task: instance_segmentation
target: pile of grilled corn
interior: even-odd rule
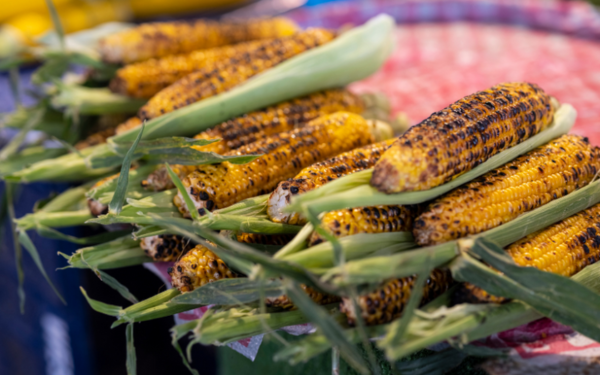
[[[156,209],[165,221],[191,219],[199,226],[236,216],[237,228],[225,224],[218,238],[207,241],[182,236],[169,225],[146,226],[117,212],[110,212],[104,195],[101,200],[93,193],[121,180],[114,172],[98,180],[87,193],[88,217],[119,218],[132,225],[137,250],[147,262],[170,262],[169,273],[175,293],[190,293],[218,280],[261,276],[260,272],[241,267],[236,256],[236,245],[305,272],[322,281],[331,267],[304,266],[302,256],[326,257],[328,264],[343,265],[344,260],[389,255],[407,249],[424,252],[450,242],[486,233],[593,183],[600,171],[600,150],[581,136],[565,134],[523,152],[502,166],[492,168],[460,186],[416,204],[367,205],[360,201],[348,201],[345,208],[313,215],[309,207],[304,211],[291,211],[291,203],[300,195],[373,171],[363,183],[388,196],[425,191],[447,184],[551,128],[560,104],[536,84],[518,82],[501,84],[462,98],[399,135],[388,122],[365,118],[372,102],[343,88],[322,90],[236,116],[193,136],[196,140],[217,140],[193,150],[225,156],[253,156],[252,160],[243,164],[225,161],[216,164],[153,166],[151,171],[143,159],[121,173],[143,173],[128,190],[130,207],[155,211],[154,197],[168,198],[166,214]],[[113,136],[141,126],[143,122],[224,93],[299,54],[324,45],[337,38],[337,32],[320,28],[301,30],[285,17],[236,23],[205,21],[145,24],[102,39],[99,49],[104,61],[121,65],[107,86],[115,94],[149,100],[136,112],[86,137],[74,146],[83,153]],[[386,324],[402,316],[418,283],[423,285],[419,306],[438,298],[456,284],[446,263],[426,273],[383,278],[377,285],[355,282],[363,288],[356,298],[346,290],[325,287],[307,277],[300,286],[315,304],[336,306],[335,311],[345,315],[345,326]],[[528,235],[505,248],[516,264],[570,277],[600,259],[600,205],[596,205],[543,229]],[[452,289],[452,303],[502,303],[508,300],[488,293],[474,284],[463,283]],[[274,315],[298,308],[292,296],[284,293],[263,300]],[[254,219],[282,230],[262,230],[252,226]],[[252,212],[232,209],[253,199]],[[287,278],[284,270],[269,279]]]

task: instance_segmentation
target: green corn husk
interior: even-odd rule
[[[47,108],[39,123],[36,124],[33,129],[45,132],[47,134],[59,137],[63,136],[67,128],[67,124],[62,113],[48,108]],[[27,108],[23,107],[19,107],[13,112],[4,116],[0,122],[0,126],[9,128],[22,129],[25,125],[33,112],[40,107],[45,107],[47,103],[43,102],[42,103],[32,107]]]
[[[59,84],[57,92],[51,98],[51,105],[57,109],[66,109],[72,113],[80,115],[97,115],[119,113],[134,113],[146,103],[146,100],[142,99],[131,98],[123,95],[113,93],[107,88],[91,88],[74,85]]]
[[[132,199],[140,199],[157,193],[147,191],[140,186],[140,183],[157,167],[152,165],[145,165],[129,172],[129,177],[126,197]],[[107,204],[112,200],[117,184],[117,178],[110,180],[99,186],[93,188],[86,192],[85,196],[90,199],[96,200],[103,204]]]
[[[378,282],[389,278],[409,276],[417,272],[425,260],[431,258],[432,267],[438,267],[453,260],[459,254],[458,241],[450,241],[439,245],[412,250],[384,257],[376,257],[348,262],[341,268],[333,268],[323,278],[338,285],[355,284]],[[495,243],[502,247],[506,246],[534,232],[575,214],[592,206],[600,201],[600,181],[595,181],[589,185],[540,207],[496,228],[487,231],[467,238],[473,239],[482,238]]]
[[[358,259],[371,256],[375,253],[382,255],[386,254],[390,255],[400,251],[411,249],[417,246],[413,241],[413,235],[409,232],[394,232],[392,233],[364,234],[358,234],[341,238],[339,240],[345,259],[348,260]],[[334,250],[331,242],[324,242],[302,251],[279,257],[279,259],[295,263],[309,269],[329,268],[334,266]]]
[[[5,160],[0,163],[0,176],[7,175],[18,171],[40,161],[58,157],[67,153],[67,150],[63,148],[46,148],[42,146],[32,146],[24,149],[10,156]]]
[[[361,26],[348,31],[326,45],[315,48],[291,59],[249,80],[245,83],[229,91],[182,108],[147,122],[143,139],[153,139],[162,137],[180,135],[185,136],[193,135],[230,118],[286,100],[328,88],[340,87],[368,76],[378,70],[393,49],[392,34],[394,23],[390,16],[380,15]],[[85,160],[74,158],[60,159],[35,164],[29,168],[10,175],[11,179],[17,181],[32,181],[62,179],[81,179],[87,176]],[[71,105],[79,105],[79,113],[88,112],[99,108],[90,103],[78,103],[65,92],[66,98],[61,102]],[[84,149],[86,158],[92,153],[99,154],[108,152],[107,157],[111,157],[110,148],[107,144]],[[138,131],[132,131],[113,137],[113,141],[120,142],[133,141]],[[55,167],[68,162],[69,170]],[[93,94],[102,95],[95,90]],[[83,104],[89,106],[82,109]]]
[[[125,267],[154,261],[146,255],[139,245],[139,240],[133,240],[130,235],[105,243],[98,245],[80,249],[70,256],[59,252],[68,262],[70,268],[92,269],[99,269],[104,270]]]
[[[309,208],[313,214],[347,208],[382,205],[401,205],[416,204],[431,200],[490,171],[503,165],[519,156],[528,152],[568,132],[574,125],[577,113],[570,104],[562,104],[556,113],[552,124],[545,130],[525,141],[492,157],[470,171],[459,176],[447,183],[428,190],[387,194],[381,193],[369,185],[372,173],[371,169],[345,176],[316,189],[293,198],[291,203],[285,210],[289,212],[297,212],[306,213]]]

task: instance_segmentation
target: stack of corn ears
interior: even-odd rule
[[[470,332],[475,339],[545,315],[600,340],[596,317],[600,300],[595,292],[600,252],[600,150],[582,137],[568,134],[577,114],[570,105],[559,103],[535,83],[504,83],[462,98],[399,135],[391,123],[366,117],[375,112],[386,114],[384,99],[374,95],[357,95],[341,87],[376,71],[388,54],[393,23],[383,15],[362,26],[341,34],[325,29],[300,30],[287,19],[252,21],[242,25],[205,22],[144,25],[103,39],[100,50],[104,62],[127,64],[116,71],[104,93],[92,92],[89,100],[102,96],[119,115],[104,113],[98,131],[77,142],[70,154],[26,166],[6,157],[6,181],[29,181],[76,178],[87,182],[60,195],[35,212],[15,221],[21,242],[32,251],[26,230],[87,245],[73,254],[63,254],[71,267],[91,269],[122,295],[135,303],[126,309],[88,299],[95,310],[117,317],[115,325],[149,320],[215,304],[203,318],[173,329],[175,339],[191,332],[194,343],[226,343],[291,325],[312,322],[320,331],[284,350],[277,357],[295,363],[334,347],[361,373],[370,369],[353,344],[370,337],[385,337],[377,342],[391,361],[437,342]],[[146,262],[169,262],[172,289],[140,302],[103,270],[142,264]],[[83,224],[120,224],[124,230],[81,239],[65,236],[53,228]],[[25,132],[57,116],[41,107],[36,117],[19,120]],[[65,89],[49,102],[65,103]],[[89,103],[77,103],[78,110],[94,107]],[[513,307],[501,311],[498,304]],[[30,149],[28,155],[43,155]]]

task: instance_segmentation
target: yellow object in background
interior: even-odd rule
[[[3,22],[12,17],[25,14],[31,12],[47,12],[46,0],[4,0],[0,9],[0,22]],[[53,0],[54,5],[58,7],[66,5],[66,4],[76,2],[73,0]]]
[[[249,0],[178,0],[174,1],[166,0],[129,0],[127,1],[135,18],[143,18],[154,17],[162,15],[180,15],[187,12],[191,13],[210,9],[223,8],[250,2]]]

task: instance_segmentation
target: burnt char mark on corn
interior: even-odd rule
[[[434,114],[402,135],[397,140],[384,154],[374,169],[371,184],[379,190],[386,193],[417,190],[425,190],[442,184],[470,170],[498,153],[519,143],[538,133],[551,123],[555,110],[548,95],[536,85],[525,83],[505,83],[463,98],[450,106]]]
[[[155,261],[168,262],[176,261],[184,254],[195,246],[190,240],[176,235],[159,235],[142,238],[140,245],[147,255]]]
[[[141,119],[151,119],[207,98],[229,90],[250,78],[298,54],[331,41],[336,36],[332,32],[322,29],[311,29],[289,37],[273,39],[268,45],[257,49],[252,52],[244,54],[240,57],[226,60],[218,64],[212,69],[203,69],[190,74],[161,91],[154,96],[140,109],[138,114]]]
[[[117,71],[115,76],[110,82],[109,87],[112,92],[136,98],[150,98],[155,94],[191,73],[203,69],[212,70],[221,65],[223,61],[249,53],[266,44],[268,40],[260,40],[195,51],[191,53],[152,59],[124,66]]]
[[[252,233],[241,233],[237,235],[237,241],[243,243],[253,244],[272,245],[283,246],[290,242],[294,237],[295,235],[291,234],[275,235],[262,234]]]
[[[301,285],[301,287],[308,296],[316,303],[320,305],[325,305],[337,302],[341,300],[339,296],[323,293],[322,293],[310,287],[305,285]],[[286,295],[282,295],[278,297],[267,297],[265,300],[265,304],[269,307],[276,307],[287,310],[295,310],[296,308],[290,298]]]
[[[173,287],[177,288],[182,292],[189,292],[208,283],[227,278],[234,278],[238,276],[226,265],[224,261],[217,256],[210,250],[206,247],[201,245],[197,245],[184,255],[174,265],[169,271],[172,281]]]
[[[365,207],[338,210],[329,212],[324,215],[321,221],[322,227],[337,238],[363,233],[383,233],[390,232],[411,231],[417,207],[408,206],[383,205],[379,206]],[[317,232],[313,232],[309,241],[310,246],[313,246],[324,241],[324,240]]]
[[[416,276],[410,276],[404,278],[391,280],[387,282],[380,288],[368,294],[358,297],[357,304],[361,311],[361,315],[366,325],[374,325],[388,323],[400,317],[410,297],[411,292],[416,280]],[[453,281],[449,270],[435,269],[430,275],[426,281],[423,292],[423,297],[419,305],[423,305],[445,292],[452,285]],[[343,298],[339,308],[347,317],[349,325],[355,325],[357,316],[351,300],[347,298]]]
[[[391,139],[356,149],[343,153],[325,161],[314,164],[304,169],[292,179],[281,182],[269,198],[267,212],[270,218],[275,222],[301,225],[307,222],[306,218],[297,213],[288,213],[282,211],[290,202],[293,195],[298,195],[317,188],[329,182],[346,175],[370,168],[375,164],[382,154],[395,140]]]
[[[246,164],[240,165],[224,162],[217,165],[206,165],[200,166],[182,181],[188,192],[197,209],[202,214],[209,210],[227,207],[239,201],[272,191],[279,182],[295,175],[305,167],[339,153],[374,142],[375,139],[371,131],[371,125],[359,115],[345,112],[338,112],[331,115],[321,117],[313,121],[306,127],[279,134],[237,149],[229,155],[260,154],[264,155]],[[179,193],[174,199],[174,203],[185,217],[189,217],[189,213]]]
[[[569,277],[574,275],[589,265],[596,263],[600,260],[600,203],[540,231],[531,234],[507,247],[506,251],[510,255],[517,265],[524,267],[535,267],[541,270]],[[457,304],[466,301],[472,303],[497,302],[505,302],[505,298],[493,296],[472,284],[466,284],[452,297]]]
[[[589,145],[586,139],[573,135],[565,135],[526,154],[499,168],[490,172],[434,201],[415,221],[414,233],[417,244],[424,246],[438,244],[488,230],[514,219],[520,215],[570,193],[590,183],[600,168],[600,149]]]
[[[258,19],[240,23],[223,22],[201,19],[190,21],[183,21],[144,23],[134,28],[110,35],[100,40],[99,45],[99,51],[104,61],[114,63],[130,63],[160,57],[216,47],[253,40],[288,36],[297,32],[298,28],[291,20],[281,17],[267,19]]]
[[[195,136],[196,139],[212,139],[219,138],[223,140],[204,146],[194,146],[197,150],[205,152],[214,152],[220,154],[225,154],[241,147],[266,138],[272,135],[304,126],[310,121],[318,117],[340,111],[359,113],[364,110],[364,104],[361,98],[344,89],[332,89],[323,91],[282,103],[232,119]],[[145,188],[156,191],[161,191],[175,187],[164,167],[160,167],[141,183]],[[195,170],[196,166],[173,165],[173,169],[178,175],[182,179]]]

